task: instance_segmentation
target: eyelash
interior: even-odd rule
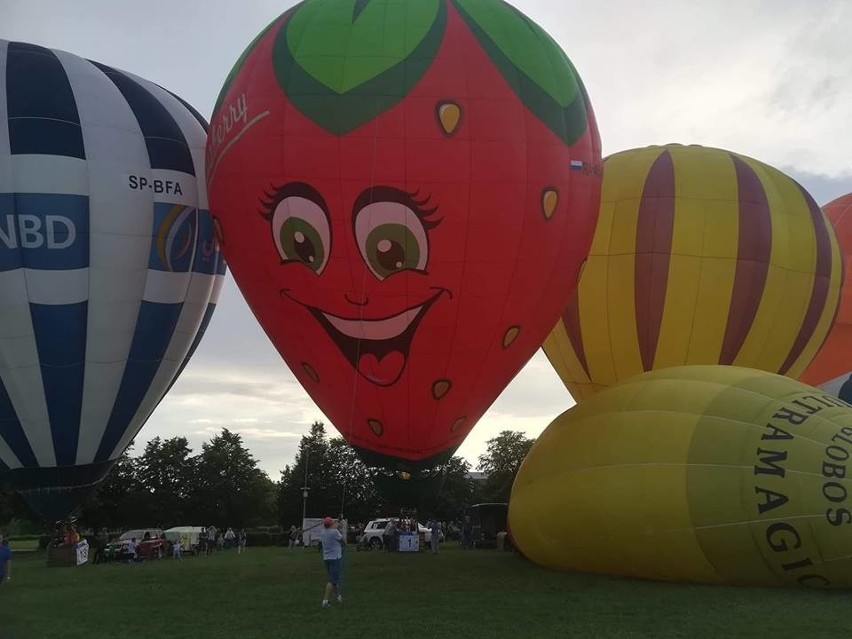
[[[404,193],[407,197],[407,201],[401,202],[415,213],[420,220],[425,230],[430,231],[435,228],[442,222],[443,218],[433,219],[429,219],[437,212],[439,207],[437,204],[427,208],[432,196],[430,194],[421,199],[417,199],[419,191],[412,193]]]
[[[258,212],[266,221],[271,223],[275,210],[278,205],[286,196],[284,192],[288,185],[283,185],[276,187],[271,183],[269,188],[264,191],[263,195],[260,199],[260,203],[261,207]]]
[[[394,201],[405,206],[415,213],[426,231],[430,231],[438,226],[444,218],[431,219],[437,212],[439,207],[437,204],[429,207],[429,203],[432,198],[431,194],[418,198],[420,191],[406,192],[394,189],[388,189],[389,201]],[[276,208],[280,202],[291,195],[292,182],[278,187],[272,184],[265,190],[260,200],[261,208],[257,211],[266,221],[271,222]]]
[[[380,186],[369,189],[370,199],[366,202],[362,201],[366,192],[359,197],[355,205],[360,204],[359,211],[373,203],[385,201],[398,203],[410,209],[418,218],[426,231],[430,231],[439,225],[443,218],[434,220],[430,219],[438,210],[439,205],[428,206],[432,196],[428,195],[422,198],[418,198],[420,191],[406,192],[391,187]]]

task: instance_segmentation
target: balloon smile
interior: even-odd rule
[[[325,312],[320,312],[324,319],[329,323],[340,333],[347,337],[355,339],[378,341],[393,339],[403,333],[417,318],[425,305],[421,305],[410,309],[390,318],[377,320],[352,320],[341,318]]]
[[[305,305],[327,332],[332,340],[359,374],[372,383],[384,387],[393,385],[401,377],[406,365],[411,344],[419,324],[434,302],[444,293],[451,294],[446,289],[439,289],[435,295],[422,304],[408,308],[397,314],[387,317],[375,319],[361,318],[344,318],[310,306]],[[292,299],[286,292],[281,292]]]

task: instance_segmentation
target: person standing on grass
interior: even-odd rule
[[[389,553],[395,551],[396,525],[393,519],[388,521],[388,522],[382,534],[385,551]]]
[[[291,525],[289,532],[289,548],[295,548],[296,541],[297,537],[296,529],[295,525]]]
[[[238,554],[241,554],[245,549],[247,536],[245,530],[241,529],[237,536],[238,544]]]
[[[324,562],[327,572],[328,578],[321,607],[328,608],[331,596],[335,593],[338,602],[342,603],[342,595],[340,589],[340,582],[343,547],[346,543],[345,539],[331,517],[325,517],[323,521],[323,530],[319,533]]]
[[[137,552],[136,537],[132,538],[130,543],[125,546],[125,551],[127,560],[130,564],[137,560]]]
[[[209,556],[212,555],[214,548],[215,550],[217,531],[214,526],[209,526],[207,530],[207,550],[206,554]]]
[[[12,552],[8,545],[8,540],[0,533],[0,586],[5,582],[9,582],[11,578],[11,564]]]
[[[182,563],[183,559],[182,554],[182,542],[179,536],[178,539],[174,542],[173,547],[173,558],[179,559]]]
[[[432,519],[430,523],[430,527],[431,535],[430,542],[432,554],[437,554],[439,545],[441,530],[440,523],[436,519]]]

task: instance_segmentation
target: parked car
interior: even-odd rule
[[[386,518],[371,520],[366,526],[363,534],[358,544],[363,547],[368,547],[374,550],[381,549],[384,544],[383,533],[391,519],[398,522],[398,518]],[[418,533],[424,535],[425,544],[431,543],[431,530],[418,521]],[[444,534],[442,530],[439,537],[439,542],[444,540]]]
[[[146,528],[129,530],[108,544],[103,551],[103,559],[107,561],[122,559],[127,556],[127,547],[135,537],[136,543],[137,557],[149,559],[155,558],[160,559],[167,555],[168,542],[162,530],[157,528]]]

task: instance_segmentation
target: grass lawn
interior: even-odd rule
[[[139,565],[87,565],[77,568],[46,568],[43,553],[26,553],[14,558],[12,581],[0,587],[0,639],[197,638],[349,637],[455,638],[540,637],[838,637],[852,634],[848,592],[729,588],[668,584],[598,576],[565,574],[543,570],[514,555],[492,551],[462,551],[454,546],[444,548],[438,556],[347,552],[344,575],[344,605],[320,608],[325,573],[318,552],[257,547],[240,556],[233,550],[206,558],[186,557],[183,563],[167,560]]]

